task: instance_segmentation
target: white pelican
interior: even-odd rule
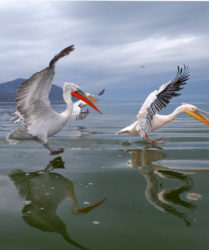
[[[209,114],[207,112],[200,110],[196,107],[190,104],[183,104],[175,109],[171,114],[167,115],[162,115],[156,114],[167,105],[172,97],[180,95],[181,94],[176,93],[183,88],[182,87],[186,82],[189,78],[188,67],[184,65],[184,68],[181,68],[178,66],[177,74],[174,80],[168,82],[168,83],[164,84],[159,88],[149,94],[137,115],[137,121],[126,127],[117,132],[116,134],[120,134],[127,133],[134,135],[139,135],[145,140],[154,143],[159,143],[164,141],[160,138],[153,139],[148,137],[148,133],[160,128],[175,119],[178,114],[184,112],[196,119],[204,123],[209,126],[209,120],[204,116],[201,113]]]
[[[67,55],[75,49],[73,45],[64,49],[51,60],[48,67],[39,72],[32,75],[29,79],[22,83],[17,92],[16,99],[16,110],[15,115],[12,120],[14,122],[20,122],[21,126],[10,133],[7,138],[10,143],[16,143],[22,140],[31,139],[39,141],[43,146],[49,150],[51,155],[62,153],[65,150],[62,148],[54,150],[49,146],[47,138],[59,132],[64,126],[71,116],[73,111],[73,104],[71,96],[74,96],[84,101],[93,108],[99,112],[102,113],[88,98],[81,90],[78,85],[71,83],[65,83],[63,89],[63,98],[67,105],[67,109],[63,112],[59,114],[53,110],[48,97],[51,86],[52,81],[55,73],[55,63],[61,58]]]
[[[73,108],[73,112],[71,118],[71,120],[81,120],[85,119],[88,114],[89,114],[89,110],[84,110],[83,108],[87,106],[86,102],[82,101],[83,100],[79,100],[75,102],[74,101]],[[96,95],[93,95],[89,93],[86,93],[86,95],[89,99],[94,101],[96,100],[95,97],[97,96],[101,96],[105,91],[105,89],[104,89],[101,91]]]

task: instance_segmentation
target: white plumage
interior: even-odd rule
[[[71,83],[65,83],[63,89],[63,98],[67,105],[67,109],[59,115],[52,107],[48,97],[51,86],[52,81],[55,73],[55,63],[61,58],[67,55],[74,50],[74,46],[70,46],[63,50],[50,61],[49,66],[41,71],[36,73],[32,75],[29,79],[22,83],[17,92],[16,100],[17,106],[17,110],[14,115],[13,122],[20,122],[22,126],[12,131],[8,136],[8,141],[13,143],[17,143],[21,140],[34,139],[40,142],[53,154],[63,153],[64,149],[52,150],[48,144],[48,137],[49,137],[59,132],[64,126],[69,119],[72,114],[73,110],[73,104],[71,96],[73,95],[87,102],[91,106],[100,112],[91,102],[86,96],[80,89],[78,85]]]
[[[82,109],[87,105],[84,105],[84,102],[80,100],[78,101],[76,101],[73,105],[73,112],[71,118],[71,120],[81,120],[85,119],[89,112],[88,108],[87,110]]]
[[[174,80],[167,82],[169,83],[164,84],[158,89],[149,94],[142,106],[137,115],[137,121],[126,127],[120,130],[117,134],[128,133],[134,135],[139,135],[145,140],[153,142],[162,142],[162,139],[152,139],[148,137],[148,133],[149,133],[157,129],[162,127],[169,122],[176,118],[177,115],[182,112],[185,112],[195,118],[208,125],[209,125],[207,118],[202,115],[200,119],[200,113],[198,109],[194,106],[189,104],[184,104],[180,106],[176,109],[171,114],[167,115],[162,115],[156,114],[161,110],[169,103],[172,97],[180,95],[181,94],[176,93],[183,88],[182,87],[186,82],[189,78],[188,67],[184,65],[184,69],[179,67],[178,68],[177,74]],[[194,114],[194,112],[199,112],[198,114]]]

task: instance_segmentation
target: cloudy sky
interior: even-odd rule
[[[189,64],[191,76],[185,93],[209,93],[209,2],[108,2],[30,1],[5,2],[0,2],[0,63],[1,67],[0,82],[4,82],[19,78],[28,78],[34,73],[46,67],[53,56],[67,46],[74,44],[76,49],[72,54],[57,63],[54,83],[62,87],[64,81],[74,82],[81,86],[84,91],[90,91],[94,93],[105,87],[111,97],[120,98],[126,95],[136,100],[137,96],[146,95],[160,85],[175,77],[177,65]]]

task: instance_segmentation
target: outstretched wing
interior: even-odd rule
[[[168,83],[164,84],[158,89],[152,92],[147,98],[141,108],[137,116],[137,117],[139,121],[140,133],[142,137],[143,137],[145,133],[147,133],[151,131],[151,123],[153,118],[155,114],[164,108],[170,101],[172,97],[178,96],[181,94],[177,93],[177,92],[182,89],[186,82],[189,78],[188,66],[184,65],[183,69],[178,66],[177,74],[174,80],[168,82]]]
[[[81,100],[77,101],[73,104],[73,112],[70,119],[73,120],[81,120],[85,119],[88,114],[89,114],[89,110],[87,108],[86,112],[84,109],[83,111],[83,106],[84,108],[87,104],[85,103]]]
[[[55,63],[61,58],[67,55],[74,50],[74,46],[69,46],[63,50],[50,61],[49,66],[41,71],[34,74],[27,80],[21,84],[17,92],[16,97],[17,110],[14,117],[13,121],[20,121],[24,127],[28,128],[31,126],[35,127],[35,126],[39,127],[41,121],[43,121],[46,117],[53,116],[57,115],[52,108],[48,97],[52,82],[55,72]]]
[[[75,102],[74,102],[73,106],[73,110],[72,114],[70,118],[72,120],[79,120],[77,118],[81,112],[81,109],[80,104],[82,101],[83,100],[79,100]]]
[[[97,95],[98,96],[100,96],[104,94],[105,90],[106,89],[101,90]]]
[[[26,128],[27,127],[31,125],[31,124],[37,120],[37,118],[44,115],[44,112],[51,111],[51,105],[48,96],[51,87],[51,83],[55,73],[53,68],[49,67],[45,69],[32,75],[29,79],[22,83],[17,92],[16,96],[17,112],[15,113]]]
[[[88,114],[90,113],[88,109],[86,110],[81,109],[79,113],[75,114],[75,113],[72,114],[71,119],[72,120],[81,120],[85,119]]]

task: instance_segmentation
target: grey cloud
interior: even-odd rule
[[[153,86],[165,79],[169,80],[175,72],[177,64],[189,64],[193,74],[194,80],[208,80],[209,54],[208,32],[209,22],[209,2],[75,2],[22,2],[0,5],[0,31],[1,35],[0,46],[0,57],[1,71],[0,82],[11,80],[18,77],[28,77],[33,73],[47,66],[51,58],[63,48],[74,43],[77,49],[68,57],[58,62],[54,83],[61,85],[65,81],[74,81],[90,89],[102,86],[102,87],[126,89],[130,86],[137,88],[153,81]],[[140,64],[145,64],[145,70],[140,69]]]

